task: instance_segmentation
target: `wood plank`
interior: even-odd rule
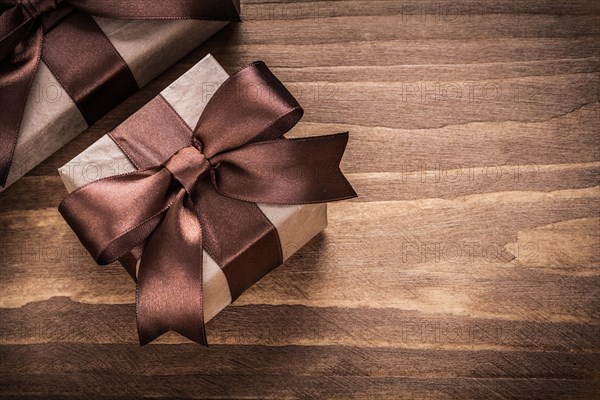
[[[598,389],[596,384],[586,385],[579,380],[559,379],[536,379],[532,380],[512,379],[493,380],[465,378],[455,379],[352,377],[294,376],[283,378],[279,376],[248,376],[240,375],[187,377],[136,377],[135,384],[129,383],[128,376],[85,374],[71,375],[8,375],[6,385],[12,389],[7,394],[17,398],[26,394],[28,398],[49,398],[44,395],[48,387],[57,387],[66,398],[137,398],[141,396],[163,399],[210,399],[259,397],[263,399],[291,399],[300,398],[315,399],[324,398],[343,399],[351,397],[362,398],[399,399],[431,398],[452,399],[459,397],[463,399],[500,398],[517,398],[527,392],[527,398],[556,398],[574,396],[579,399],[594,399]]]
[[[425,350],[429,349],[508,352],[513,351],[536,351],[581,354],[591,354],[600,351],[600,326],[596,323],[564,321],[545,319],[497,319],[446,314],[441,310],[404,310],[399,307],[381,308],[371,307],[367,313],[363,307],[310,307],[299,305],[259,305],[231,305],[208,323],[209,342],[216,345],[321,346],[339,346]],[[133,304],[88,304],[74,302],[65,297],[56,297],[46,301],[31,303],[21,309],[1,309],[2,321],[1,343],[5,346],[52,343],[136,344],[135,312]],[[186,339],[174,334],[168,334],[158,340],[156,344],[190,344]]]
[[[477,378],[516,379],[533,378],[556,379],[582,379],[591,378],[587,367],[595,362],[593,354],[562,354],[554,352],[514,351],[505,353],[484,350],[464,351],[430,349],[420,350],[388,348],[337,346],[289,346],[215,345],[210,349],[200,348],[191,344],[175,345],[157,345],[141,348],[134,344],[107,345],[81,344],[54,344],[12,345],[5,347],[17,360],[35,355],[37,359],[29,367],[17,362],[7,363],[2,369],[2,374],[18,373],[39,374],[58,374],[64,369],[56,360],[64,359],[69,361],[70,372],[124,375],[170,376],[187,375],[224,375],[232,373],[242,375],[278,375],[282,364],[294,375],[325,375],[355,377],[365,376],[382,377],[400,377],[399,372],[405,377],[452,378]],[[428,365],[427,370],[423,371],[423,363],[430,357],[437,358],[441,361],[436,365]],[[246,372],[238,368],[242,365],[247,367]],[[196,362],[205,357],[206,363]],[[164,369],[170,364],[173,369]]]

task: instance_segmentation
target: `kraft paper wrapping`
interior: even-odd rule
[[[228,75],[210,54],[162,92],[163,96],[183,118],[189,126],[195,126],[208,101],[216,89],[227,79]],[[136,170],[125,155],[108,135],[104,136],[64,166],[58,170],[69,193],[78,187],[101,178]],[[291,206],[258,205],[276,228],[281,241],[284,259],[287,259],[327,226],[327,204]],[[231,293],[224,274],[221,269],[208,254],[204,251],[204,275],[203,279],[204,301],[204,310],[206,322],[211,319],[232,302]]]
[[[174,63],[229,23],[226,22],[187,20],[167,20],[145,21],[117,20],[95,17],[97,23],[129,66],[139,86],[142,87]],[[28,172],[87,128],[87,124],[77,107],[42,60],[27,102],[11,168],[9,172],[6,188]],[[0,193],[5,189],[0,188]]]

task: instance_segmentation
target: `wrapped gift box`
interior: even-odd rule
[[[118,20],[94,17],[96,22],[129,67],[139,87],[143,87],[159,74],[226,25],[228,22],[197,20]],[[12,163],[5,188],[0,187],[1,192],[87,128],[88,124],[76,105],[42,60],[40,65],[27,102]]]
[[[195,126],[206,105],[217,88],[227,79],[228,75],[210,54],[162,92],[162,96],[184,120],[190,126]],[[263,205],[259,204],[260,209],[275,227],[279,237],[284,260],[292,255],[327,226],[327,204],[321,204],[284,206]],[[137,170],[136,168],[109,135],[105,135],[95,143],[60,169],[59,172],[69,192],[88,183],[102,178]],[[204,251],[204,265],[203,284],[205,321],[208,321],[233,301],[225,274],[208,253]],[[138,113],[142,113],[145,109],[141,109]]]

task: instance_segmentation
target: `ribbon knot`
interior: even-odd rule
[[[140,344],[146,344],[171,329],[198,343],[206,344],[203,290],[203,249],[221,267],[228,281],[232,300],[282,262],[282,248],[276,229],[256,203],[279,205],[320,203],[351,198],[357,196],[338,166],[348,141],[348,133],[300,139],[282,138],[299,120],[303,112],[296,100],[262,62],[252,64],[231,77],[212,95],[193,132],[162,96],[156,98],[111,134],[134,164],[141,167],[138,171],[93,182],[74,191],[60,204],[59,211],[97,262],[103,265],[120,259],[137,281],[136,309]],[[239,87],[257,87],[256,95],[239,102]],[[136,259],[133,268],[127,266],[130,255]]]
[[[58,3],[63,0],[20,0],[20,2],[32,18],[38,18],[47,13],[57,9]]]
[[[184,148],[180,150],[176,153],[163,165],[185,189],[187,193],[191,195],[194,191],[194,189],[199,183],[202,178],[210,172],[212,166],[201,151],[196,147],[192,145]]]

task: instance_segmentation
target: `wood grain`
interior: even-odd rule
[[[225,29],[28,174],[0,196],[0,398],[309,398],[596,399],[600,392],[600,1],[424,1],[370,0],[318,1],[242,0],[245,22]],[[198,347],[173,334],[141,349],[136,343],[133,283],[117,265],[97,267],[55,210],[66,191],[55,171],[167,86],[210,51],[231,73],[257,59],[265,60],[303,104],[307,115],[291,135],[298,136],[349,130],[352,136],[342,166],[361,197],[330,206],[330,227],[209,323],[210,350]]]

